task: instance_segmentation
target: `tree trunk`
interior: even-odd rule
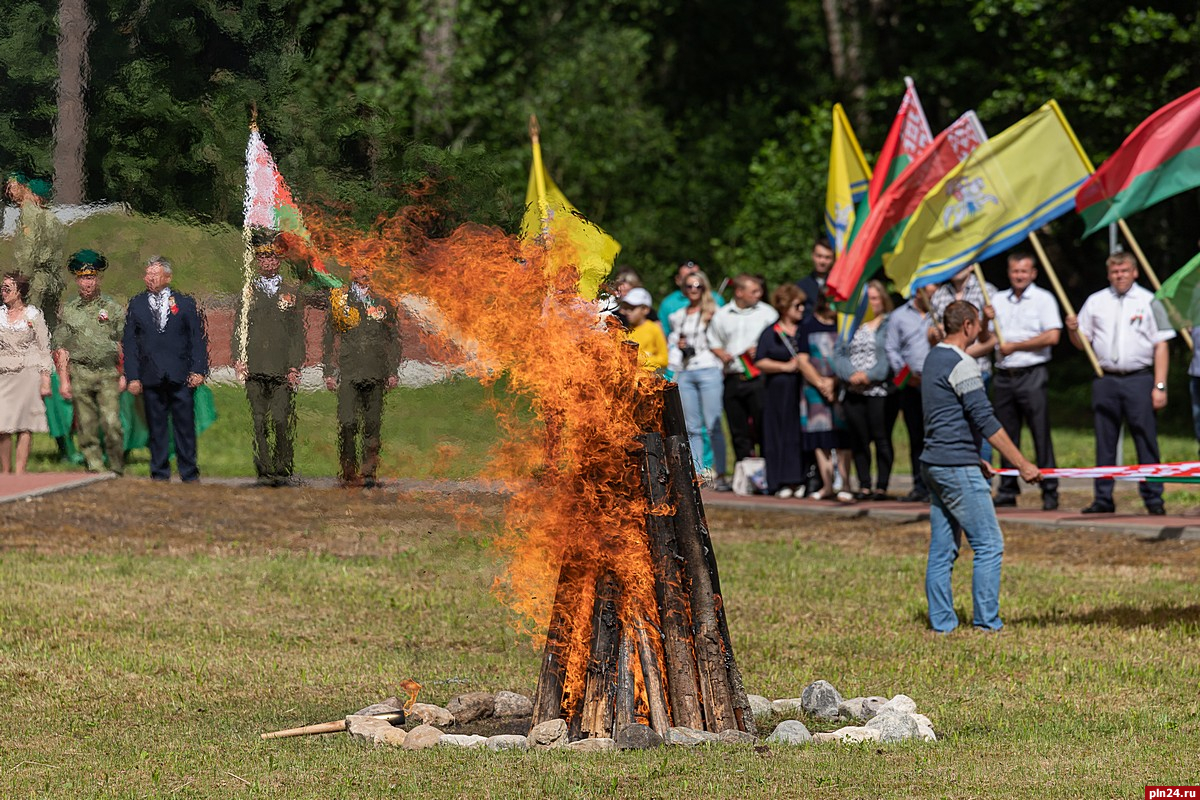
[[[57,51],[57,116],[54,128],[54,149],[53,158],[55,193],[55,201],[60,204],[82,204],[85,199],[85,154],[87,139],[87,111],[85,100],[89,71],[87,46],[93,23],[88,13],[86,0],[59,0],[59,33]]]
[[[458,45],[455,30],[459,8],[459,0],[426,0],[426,11],[427,19],[421,30],[420,37],[423,71],[422,75],[425,91],[424,104],[414,109],[414,131],[416,139],[431,138],[444,146],[453,140],[453,130],[449,117],[452,95],[453,81],[450,71],[454,61]]]

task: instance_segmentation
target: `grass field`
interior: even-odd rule
[[[0,738],[0,797],[226,798],[231,797],[355,798],[406,794],[431,798],[529,797],[714,798],[781,797],[870,798],[1141,797],[1144,784],[1195,784],[1200,721],[1200,543],[1008,528],[1002,601],[1006,630],[990,636],[963,629],[943,638],[926,632],[921,585],[927,527],[715,511],[710,516],[736,653],[750,692],[789,698],[814,679],[826,678],[847,695],[908,693],[932,720],[941,741],[890,746],[751,747],[596,754],[439,750],[417,753],[371,748],[340,734],[262,743],[261,731],[332,719],[397,691],[397,681],[410,676],[425,684],[421,700],[440,703],[467,690],[533,690],[539,654],[517,635],[487,587],[502,568],[489,546],[500,510],[496,497],[367,495],[328,490],[262,491],[125,480],[5,507],[0,523],[0,701],[7,712]],[[969,564],[963,563],[954,578],[960,616],[969,614]],[[474,529],[456,529],[452,513],[477,503],[484,522]]]

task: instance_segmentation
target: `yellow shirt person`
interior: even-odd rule
[[[636,342],[639,347],[639,360],[646,370],[653,372],[666,368],[668,361],[668,349],[666,340],[661,327],[647,319],[652,307],[652,299],[650,293],[644,288],[638,287],[629,290],[620,300],[620,312],[629,325],[627,340]]]

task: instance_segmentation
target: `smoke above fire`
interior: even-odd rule
[[[615,576],[623,594],[622,615],[657,620],[652,571],[645,540],[645,515],[650,512],[639,488],[636,438],[659,416],[661,379],[641,369],[622,332],[598,318],[596,304],[582,300],[576,293],[577,274],[572,268],[552,269],[546,248],[488,227],[466,223],[445,237],[429,238],[427,210],[411,206],[365,230],[318,210],[305,210],[313,245],[345,267],[370,271],[372,290],[391,298],[416,295],[422,300],[405,304],[424,318],[431,338],[449,341],[471,355],[466,369],[485,385],[504,377],[508,388],[528,401],[537,421],[514,417],[503,421],[507,439],[495,454],[492,475],[511,479],[503,530],[495,543],[508,562],[493,590],[516,614],[516,624],[538,645],[543,644],[557,591],[574,593],[565,623],[570,639],[587,638],[597,581],[606,571]],[[561,250],[553,254],[555,265],[571,261]],[[568,674],[581,674],[583,664],[568,666]]]

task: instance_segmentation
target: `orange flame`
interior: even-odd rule
[[[317,211],[305,210],[314,245],[346,266],[370,269],[372,290],[393,299],[411,293],[432,301],[429,323],[474,357],[465,368],[486,385],[506,375],[509,389],[528,399],[539,424],[532,426],[513,415],[501,421],[507,437],[496,453],[491,476],[511,479],[503,533],[495,543],[508,559],[506,572],[493,586],[495,594],[518,614],[517,625],[539,645],[544,641],[559,580],[568,581],[575,591],[558,593],[566,604],[565,708],[582,700],[597,579],[611,570],[621,587],[621,625],[632,631],[637,620],[658,624],[653,575],[644,527],[648,510],[634,466],[639,446],[635,439],[659,416],[661,380],[642,369],[619,333],[597,320],[597,307],[574,294],[578,275],[571,269],[548,274],[546,250],[493,229],[468,223],[440,240],[425,236],[432,211],[415,206],[376,223],[367,233]],[[553,262],[564,263],[560,251]],[[669,513],[662,506],[651,513]]]

